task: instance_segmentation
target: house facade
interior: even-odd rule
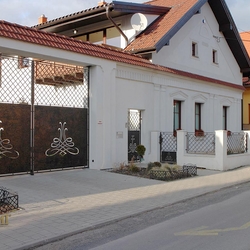
[[[80,127],[87,136],[86,142],[87,148],[86,165],[92,169],[106,169],[137,158],[135,147],[142,143],[146,148],[144,162],[166,160],[164,156],[174,153],[178,164],[185,163],[187,151],[179,150],[182,155],[178,154],[178,148],[187,146],[185,140],[181,139],[181,133],[186,132],[194,134],[195,141],[206,141],[207,133],[215,133],[215,131],[228,131],[237,132],[241,131],[241,107],[243,90],[242,77],[250,72],[250,62],[229,11],[224,1],[168,1],[156,0],[145,4],[126,3],[115,1],[109,4],[105,3],[91,9],[40,24],[31,28],[24,27],[4,22],[0,22],[0,51],[3,56],[16,55],[27,58],[32,61],[45,63],[54,62],[61,65],[73,65],[82,68],[83,75],[82,82],[88,85],[87,126]],[[64,72],[59,75],[48,68],[49,76],[34,77],[34,88],[40,84],[54,88],[55,92],[68,90],[75,87],[75,81],[67,82],[64,78],[69,75]],[[192,158],[192,163],[202,167],[224,170],[228,169],[223,162],[218,165],[208,166],[212,159],[204,160],[206,153],[199,153],[199,159]],[[175,149],[170,149],[168,144],[172,140]],[[160,138],[166,141],[166,145],[159,144]],[[209,143],[214,146],[217,137]],[[66,118],[61,118],[59,122],[64,123]],[[163,133],[170,134],[167,140]],[[35,101],[34,106],[43,104]],[[98,21],[102,23],[103,27],[98,25]],[[33,68],[35,76],[37,68]],[[7,83],[2,81],[2,87]],[[68,163],[66,167],[73,166]],[[239,167],[235,165],[228,168]],[[49,140],[46,145],[50,146]]]

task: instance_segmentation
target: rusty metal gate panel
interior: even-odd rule
[[[52,107],[36,106],[35,135],[35,148],[34,152],[35,158],[34,167],[35,165],[35,171],[53,169],[82,166],[87,166],[87,122],[86,118],[87,114],[87,109],[77,109],[57,107]]]
[[[0,125],[0,174],[5,174],[25,172],[30,172],[30,105],[14,104],[4,104],[0,103],[0,112],[1,116]]]
[[[82,166],[86,167],[88,163],[88,73],[89,69],[83,67],[53,62],[38,60],[33,60],[18,56],[4,56],[0,54],[0,175],[7,174],[12,174],[22,172],[30,172],[32,175],[35,171]],[[10,152],[15,153],[17,157],[12,157]]]
[[[0,148],[0,174],[8,174],[28,172],[30,171],[30,121],[31,99],[31,66],[28,61],[23,65],[24,61],[21,62],[18,57],[8,57],[0,54],[0,122],[1,131]],[[18,153],[18,157],[14,156]]]

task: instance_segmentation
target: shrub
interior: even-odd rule
[[[161,163],[159,162],[154,162],[154,165],[158,167],[161,167]]]
[[[154,166],[155,168],[155,164],[151,162],[149,162],[147,166],[147,172],[149,172]]]
[[[134,164],[130,164],[129,167],[129,171],[131,171],[133,173],[138,173],[140,170],[140,168]]]
[[[146,149],[144,145],[139,144],[138,146],[137,144],[136,151],[137,152],[139,156],[143,157],[143,156],[145,153]]]

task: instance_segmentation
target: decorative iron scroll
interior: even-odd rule
[[[52,143],[51,144],[51,148],[47,149],[45,153],[46,156],[53,156],[57,154],[59,154],[62,156],[64,156],[68,153],[74,155],[75,155],[79,154],[79,150],[77,147],[73,147],[75,146],[72,138],[70,137],[67,138],[66,135],[66,131],[69,130],[65,127],[66,123],[66,122],[63,123],[61,122],[58,123],[62,126],[59,128],[58,129],[60,132],[59,138],[54,138]]]
[[[2,139],[2,135],[1,134],[4,129],[3,127],[0,127],[0,159],[4,157],[6,157],[12,159],[17,159],[19,156],[19,152],[15,150],[13,150],[13,146],[14,145],[10,144],[10,140],[8,139]],[[1,119],[0,122],[1,123],[2,123]]]
[[[132,135],[131,138],[131,143],[129,145],[129,152],[127,153],[135,153],[136,152],[136,148],[137,146],[135,142],[134,141],[136,140],[134,135]]]

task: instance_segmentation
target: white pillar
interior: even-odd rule
[[[179,165],[183,165],[185,164],[184,160],[184,156],[186,153],[186,131],[182,130],[177,130],[177,157],[176,155],[177,160],[177,164]]]
[[[151,150],[149,155],[148,156],[148,161],[151,162],[160,161],[160,144],[159,142],[160,132],[156,132],[155,131],[151,132],[151,139],[150,144]]]
[[[219,130],[215,131],[215,153],[217,169],[221,171],[222,171],[226,170],[225,161],[226,161],[227,153],[227,131],[223,130]]]

